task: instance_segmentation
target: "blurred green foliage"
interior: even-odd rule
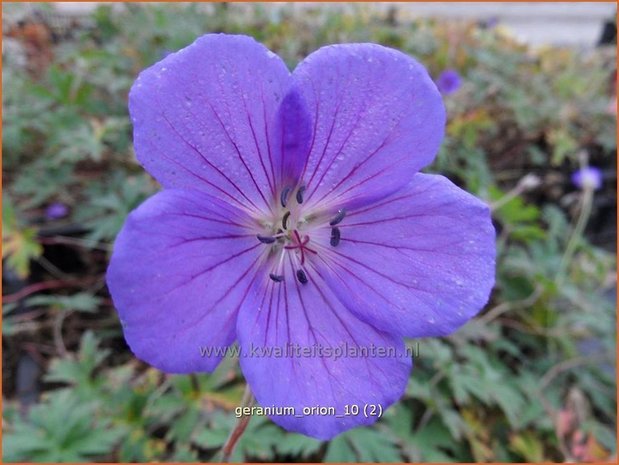
[[[323,44],[343,42],[378,42],[415,55],[435,76],[447,66],[459,70],[464,87],[446,98],[449,118],[445,143],[430,171],[442,172],[494,206],[498,252],[497,284],[487,311],[449,338],[420,340],[420,352],[405,395],[374,427],[351,430],[328,443],[285,432],[265,418],[253,418],[234,452],[233,460],[280,461],[504,461],[603,460],[615,453],[615,256],[580,236],[563,280],[556,279],[581,196],[567,181],[584,153],[614,173],[616,122],[612,110],[615,49],[580,52],[549,47],[535,51],[514,41],[503,29],[420,20],[399,21],[394,11],[382,18],[363,9],[310,8],[299,14],[286,7],[225,5],[130,4],[99,7],[94,14],[65,29],[33,37],[22,28],[8,31],[25,58],[6,46],[3,71],[3,269],[30,285],[42,282],[47,293],[27,293],[5,300],[3,333],[5,342],[3,436],[4,461],[213,461],[235,422],[233,410],[240,400],[244,382],[235,360],[225,360],[213,375],[167,376],[134,360],[126,347],[102,279],[110,246],[126,215],[158,187],[133,159],[126,95],[137,72],[207,32],[248,33],[282,56],[290,67]],[[45,369],[40,400],[25,413],[21,408],[15,372],[25,343],[33,344]],[[76,271],[43,252],[60,244],[77,255],[80,266]],[[50,222],[42,213],[50,202],[63,202],[71,208],[70,217]],[[531,172],[539,177],[539,186],[526,190],[518,182]]]

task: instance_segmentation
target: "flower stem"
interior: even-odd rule
[[[199,396],[201,391],[200,384],[197,376],[195,373],[191,373],[189,376],[190,381],[193,392],[196,396]]]
[[[532,174],[528,174],[523,177],[513,189],[508,192],[501,198],[494,202],[490,204],[490,207],[493,212],[499,209],[512,200],[522,194],[526,192],[534,189],[539,186],[540,182],[539,178]]]
[[[556,277],[555,282],[560,285],[564,278],[567,266],[572,258],[578,244],[582,236],[591,212],[594,188],[586,187],[583,192],[581,207],[579,216],[571,235],[560,263]]]
[[[226,463],[229,462],[230,458],[236,444],[244,432],[251,418],[251,415],[242,415],[239,419],[222,448],[222,462]],[[241,402],[241,408],[246,407],[251,407],[255,401],[250,389],[249,384],[247,384]]]

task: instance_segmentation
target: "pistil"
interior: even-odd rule
[[[303,284],[309,283],[305,266],[307,257],[311,254],[318,255],[317,250],[309,246],[311,231],[320,226],[330,226],[330,245],[334,247],[339,245],[341,238],[341,231],[338,226],[346,216],[346,210],[342,208],[330,217],[321,212],[307,212],[303,214],[301,207],[303,203],[306,187],[302,185],[300,187],[288,186],[281,191],[279,198],[281,206],[280,213],[281,217],[269,226],[274,229],[279,226],[276,233],[272,235],[264,234],[256,234],[260,242],[272,246],[272,252],[280,256],[269,274],[269,278],[276,283],[284,282],[285,276],[282,263],[287,251],[299,251],[293,256],[298,268],[295,272],[296,279]],[[291,197],[297,202],[290,202]]]

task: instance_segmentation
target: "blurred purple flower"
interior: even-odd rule
[[[447,69],[442,72],[438,77],[436,81],[436,85],[441,93],[446,95],[451,94],[455,92],[460,88],[462,83],[460,74],[456,70],[452,69]]]
[[[45,214],[47,218],[52,220],[59,219],[63,218],[67,216],[69,212],[69,208],[66,204],[59,202],[55,202],[46,207]]]
[[[498,25],[499,23],[499,17],[495,16],[490,16],[480,21],[480,26],[484,29],[492,29]]]
[[[137,158],[165,188],[131,213],[117,238],[106,280],[120,316],[127,342],[136,356],[164,371],[174,373],[213,371],[235,339],[239,343],[241,368],[260,405],[293,407],[298,414],[315,405],[335,407],[337,415],[273,415],[273,421],[288,429],[326,440],[359,424],[373,424],[377,416],[344,415],[345,404],[389,406],[403,394],[413,361],[405,352],[403,337],[441,336],[453,332],[481,310],[494,283],[495,235],[487,205],[440,176],[417,173],[434,159],[444,134],[445,116],[444,103],[423,66],[403,53],[374,44],[331,45],[310,54],[291,74],[281,59],[248,36],[207,35],[142,72],[131,89],[129,100]],[[280,355],[290,347],[302,348],[304,356]]]
[[[595,167],[589,167],[591,166],[580,169],[572,174],[571,179],[574,185],[581,189],[590,188],[594,190],[598,190],[602,184],[602,174],[601,170]]]

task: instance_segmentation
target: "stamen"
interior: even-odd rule
[[[280,201],[283,208],[285,208],[287,204],[289,195],[292,189],[289,185],[283,189],[280,196]]]
[[[335,227],[334,226],[331,230],[331,235],[330,242],[331,246],[335,246],[334,247],[338,245],[340,241],[340,236],[341,236],[339,228]]]
[[[308,281],[307,277],[305,273],[302,269],[300,269],[296,271],[296,274],[297,278],[301,284],[306,284]]]
[[[269,276],[274,282],[281,282],[284,280],[284,276],[282,275],[277,275],[273,273],[270,273]]]
[[[290,216],[291,212],[289,211],[287,211],[284,215],[282,219],[282,225],[283,229],[287,229],[287,221]]]
[[[265,244],[270,244],[275,242],[276,241],[276,237],[272,236],[266,236],[259,234],[257,234],[257,239],[261,242]]]
[[[344,218],[347,212],[343,209],[339,209],[337,213],[329,223],[330,226],[334,226],[340,223]]]
[[[302,204],[304,199],[303,196],[304,192],[305,192],[306,188],[305,186],[301,186],[298,190],[296,194],[296,200],[298,204]]]

